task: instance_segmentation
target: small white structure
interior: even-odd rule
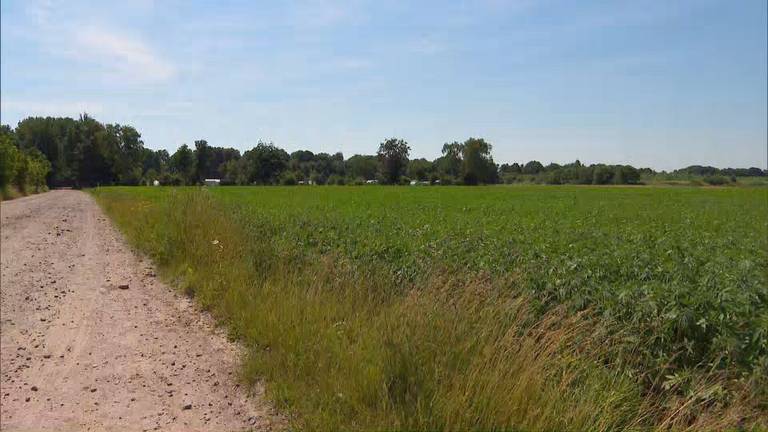
[[[153,186],[159,186],[160,184],[159,180],[154,180],[153,182]]]
[[[377,184],[378,182],[378,181],[374,179],[375,180],[368,180],[367,179],[366,184]]]
[[[221,181],[220,179],[205,179],[204,181],[204,185],[207,186],[219,186]]]

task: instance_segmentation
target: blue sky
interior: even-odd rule
[[[667,170],[695,163],[723,166],[767,166],[767,8],[765,0],[591,1],[504,0],[460,1],[164,1],[87,2],[47,0],[1,1],[1,122],[12,125],[29,115],[77,115],[85,110],[101,121],[131,124],[141,131],[147,147],[170,149],[203,137],[213,145],[250,149],[260,138],[292,151],[301,148],[325,152],[374,153],[383,137],[398,136],[410,141],[413,157],[438,157],[442,143],[478,135],[492,142],[496,162],[528,161],[628,163]]]

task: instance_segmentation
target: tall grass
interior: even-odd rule
[[[650,390],[619,361],[612,340],[622,335],[587,310],[577,315],[557,306],[542,314],[530,305],[534,301],[515,287],[522,276],[492,277],[459,274],[436,267],[412,282],[393,280],[384,268],[360,268],[341,255],[315,253],[295,254],[278,247],[268,233],[280,226],[254,226],[242,222],[249,219],[238,206],[223,206],[205,191],[191,190],[174,192],[161,201],[140,199],[138,194],[117,190],[93,193],[136,248],[152,256],[165,277],[194,297],[225,324],[232,335],[246,344],[248,355],[243,364],[243,378],[249,381],[264,379],[270,397],[299,429],[318,430],[640,430],[644,429],[703,430],[766,425],[764,401],[756,400],[747,387],[730,392],[729,400],[720,396],[725,382],[716,374],[693,377],[682,392],[672,388]]]

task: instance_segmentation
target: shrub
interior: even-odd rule
[[[717,175],[712,175],[714,176],[708,176],[704,178],[704,182],[710,185],[717,186],[725,185],[725,184],[729,183],[728,179],[726,177]]]
[[[327,184],[332,185],[345,185],[345,178],[336,174],[332,174],[327,180]]]
[[[598,185],[602,185],[609,184],[613,181],[614,172],[611,168],[603,165],[599,165],[594,168],[593,173],[593,178],[592,183]]]
[[[9,187],[12,181],[16,179],[17,171],[18,171],[22,156],[20,151],[18,149],[11,141],[10,137],[4,135],[0,137],[0,187],[4,190]]]
[[[290,172],[286,172],[281,176],[280,183],[283,185],[288,186],[292,186],[297,184],[297,182],[296,178],[294,174]]]

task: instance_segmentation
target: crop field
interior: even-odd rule
[[[135,247],[153,258],[165,277],[209,309],[247,349],[242,372],[245,381],[263,380],[268,395],[284,415],[300,429],[387,430],[689,430],[768,427],[768,188],[741,188],[524,186],[452,187],[327,187],[99,188],[90,191]]]

